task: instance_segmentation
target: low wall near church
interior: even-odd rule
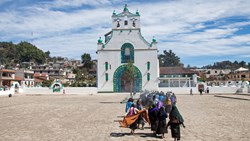
[[[53,90],[47,87],[40,87],[38,88],[24,88],[23,93],[24,94],[63,94],[63,90],[65,91],[65,94],[96,94],[97,92],[97,88],[95,87],[65,87],[59,92],[53,92]]]
[[[199,94],[198,87],[167,87],[163,88],[165,87],[161,87],[157,89],[159,90],[157,91],[162,91],[164,92],[171,91],[176,94],[190,94],[190,90],[192,89],[192,93],[195,94]],[[209,94],[235,94],[239,88],[237,87],[209,87]]]
[[[198,89],[198,87],[160,87],[159,86],[158,91],[162,91],[166,93],[166,92],[171,91],[176,94],[190,94],[190,89],[192,89],[192,93],[195,94],[199,94]],[[95,87],[65,87],[64,90],[65,90],[65,94],[97,94],[97,88]],[[55,92],[53,93],[53,90],[46,87],[41,87],[39,88],[24,88],[23,90],[23,94],[64,94],[62,89],[60,92]],[[212,94],[235,94],[239,88],[240,87],[209,87],[209,93]]]

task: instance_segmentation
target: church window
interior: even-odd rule
[[[108,80],[108,73],[105,73],[105,76],[107,82]]]
[[[120,23],[118,21],[117,23],[117,27],[120,27]]]
[[[125,56],[129,56],[130,54],[130,48],[125,48]]]
[[[121,50],[121,63],[128,63],[128,61],[134,62],[134,49],[133,45],[129,43],[126,43],[122,45]]]
[[[147,73],[147,81],[150,81],[150,73]]]
[[[128,25],[128,21],[126,19],[124,22],[124,25]]]
[[[132,26],[135,27],[135,21],[133,21]]]
[[[108,62],[105,62],[105,69],[107,72],[108,68]]]
[[[148,60],[147,65],[147,69],[150,70],[150,62]]]

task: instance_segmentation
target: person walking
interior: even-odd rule
[[[140,125],[143,127],[141,128],[143,131],[145,123],[143,118],[142,115],[139,115],[138,120],[138,121],[137,125],[138,123],[137,127],[139,130]],[[138,99],[136,104],[136,108],[139,110],[143,110],[142,102],[141,99]]]
[[[206,93],[209,94],[209,87],[206,88]]]
[[[203,89],[201,88],[199,89],[200,95],[202,95]]]
[[[165,109],[166,113],[169,114],[172,108],[172,106],[170,96],[167,96],[166,100]]]
[[[133,103],[134,99],[133,101],[133,98],[129,98],[126,104],[125,113],[127,113],[129,108],[130,108]]]
[[[132,116],[136,114],[136,113],[140,111],[134,106],[136,105],[132,104],[127,113],[126,116]],[[128,127],[131,129],[131,134],[134,134],[135,129],[137,129],[137,127],[138,119]]]
[[[181,126],[182,124],[185,129],[184,121],[183,117],[182,117],[177,108],[176,105],[173,105],[172,109],[169,116],[169,123],[168,121],[167,127],[170,126],[172,138],[174,138],[174,141],[179,140],[180,140],[181,136],[180,129],[180,124]]]
[[[161,137],[164,138],[164,134],[167,133],[167,125],[166,123],[167,113],[165,112],[165,108],[164,107],[160,107],[160,108],[157,115],[158,120],[158,124],[156,132],[156,134],[161,134]]]
[[[153,103],[152,107],[149,108],[148,111],[149,118],[151,126],[151,131],[153,131],[153,135],[156,136],[156,132],[158,125],[158,117],[157,119],[158,110],[157,106],[154,104]]]
[[[172,95],[170,97],[172,106],[176,104],[177,100],[177,99],[174,93],[172,93]]]
[[[193,95],[193,91],[191,87],[190,91],[190,95]]]

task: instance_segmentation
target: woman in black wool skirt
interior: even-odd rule
[[[170,119],[168,123],[167,127],[170,126],[172,138],[174,138],[174,141],[179,140],[180,140],[181,135],[180,134],[180,125],[184,125],[183,126],[185,129],[184,121],[176,106],[177,105],[173,105],[172,109],[170,113],[169,118]]]
[[[161,134],[162,138],[164,138],[164,133],[167,133],[167,126],[166,122],[167,114],[165,111],[165,108],[163,107],[161,107],[158,112],[157,116],[158,120],[158,126],[156,132],[156,134]]]

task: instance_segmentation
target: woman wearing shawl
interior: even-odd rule
[[[142,127],[141,129],[142,129],[143,131],[145,123],[143,118],[142,115],[139,115],[138,120],[138,124],[137,122],[138,126],[137,128],[139,129],[141,123]],[[139,110],[143,110],[142,102],[141,99],[138,99],[136,104],[136,108]]]
[[[170,97],[171,96],[167,96],[166,100],[165,103],[166,101],[165,110],[168,115],[169,114],[172,108],[172,105]]]
[[[180,140],[180,124],[182,124],[185,129],[184,122],[184,121],[175,104],[174,106],[173,104],[172,109],[170,113],[169,118],[170,119],[168,123],[167,127],[170,126],[172,138],[174,138],[174,141],[175,141],[177,140],[175,139]]]
[[[160,108],[157,115],[158,121],[158,126],[156,132],[156,134],[161,134],[163,139],[164,137],[164,133],[167,133],[167,129],[166,122],[167,115],[163,106],[161,107]]]
[[[151,131],[153,131],[153,134],[156,135],[156,131],[158,126],[158,117],[157,119],[158,110],[157,106],[154,104],[151,105],[153,106],[149,109],[148,110],[149,119],[151,124]]]
[[[126,104],[125,112],[127,113],[129,108],[130,108],[133,103],[133,98],[129,98],[129,99]]]
[[[138,111],[139,113],[139,111],[137,108],[136,109],[134,104],[132,104],[128,111],[126,115],[129,116],[135,115]],[[128,127],[131,129],[131,133],[134,134],[135,129],[137,129],[137,127],[138,119]]]

